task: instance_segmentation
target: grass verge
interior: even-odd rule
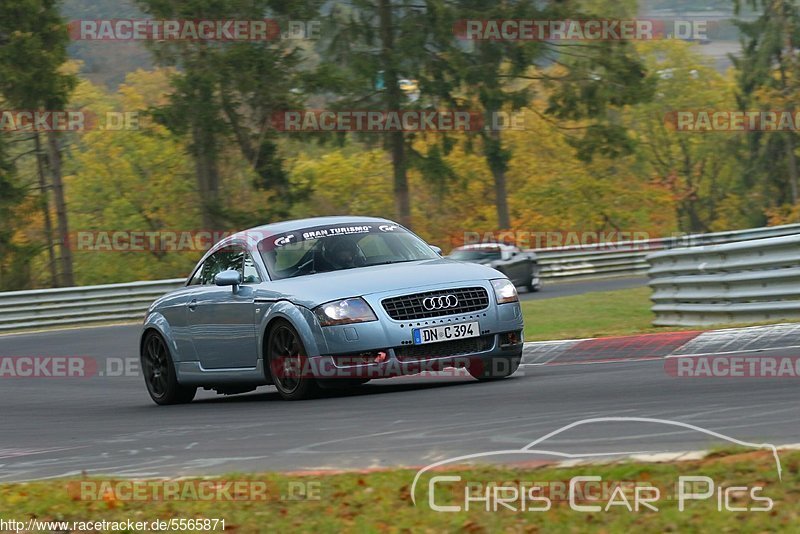
[[[220,479],[264,484],[268,489],[264,499],[243,501],[221,500],[123,500],[107,492],[97,499],[103,481],[93,478],[0,485],[0,519],[78,521],[143,521],[208,518],[225,520],[225,530],[243,533],[284,531],[347,532],[653,532],[795,532],[800,516],[800,451],[782,452],[783,480],[779,481],[770,451],[716,451],[704,460],[660,464],[631,462],[570,467],[521,467],[499,466],[465,467],[423,475],[416,490],[417,506],[411,502],[411,485],[416,471],[400,469],[365,473],[232,475]],[[494,511],[487,511],[485,502],[473,502],[469,511],[436,512],[428,505],[428,483],[432,475],[461,476],[461,481],[441,481],[436,484],[435,504],[465,507],[464,492],[468,485],[482,495],[490,485],[525,487],[546,482],[551,506],[547,511],[530,510],[544,506],[546,501],[528,502],[524,511],[520,500],[512,501]],[[627,500],[633,507],[632,485],[659,487],[660,497],[652,503],[658,511],[641,506],[638,512],[621,505],[591,512],[571,510],[565,489],[574,476],[601,476],[606,494],[597,486],[577,486],[578,504],[607,506],[615,486],[628,484]],[[685,511],[680,512],[675,489],[680,476],[709,476],[718,488],[763,486],[757,496],[774,501],[770,512],[744,511],[748,508],[765,508],[768,502],[753,500],[750,490],[731,493],[728,505],[740,510],[720,509],[716,491],[709,499],[687,501]],[[600,498],[599,503],[581,499],[582,492]],[[197,481],[182,480],[184,488]],[[92,488],[81,493],[81,483]],[[252,495],[233,492],[234,497]],[[706,487],[695,487],[701,493]]]
[[[571,296],[521,301],[526,326],[525,331],[526,341],[597,337],[666,331],[667,329],[652,326],[653,315],[650,309],[652,304],[650,300],[651,291],[649,287],[589,293]]]
[[[636,288],[610,291],[596,292],[564,297],[522,301],[521,305],[525,321],[525,341],[533,341],[618,336],[686,330],[703,330],[773,324],[774,322],[730,324],[689,327],[656,327],[651,324],[655,315],[651,312],[650,287]]]

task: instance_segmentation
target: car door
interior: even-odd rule
[[[256,366],[258,355],[255,324],[255,307],[254,303],[255,285],[261,282],[257,274],[248,269],[245,277],[245,264],[252,266],[252,260],[246,261],[249,256],[242,245],[228,245],[207,258],[203,265],[195,296],[187,305],[190,328],[193,342],[198,359],[204,369],[252,368]],[[217,273],[230,269],[237,270],[242,276],[243,283],[234,289],[230,286],[216,286],[213,279]]]
[[[519,285],[520,277],[521,279],[519,256],[515,254],[513,249],[504,247],[501,253],[502,260],[502,270],[506,275],[515,285]]]
[[[162,314],[169,324],[177,352],[174,356],[176,361],[180,362],[193,361],[197,360],[197,356],[192,339],[191,325],[189,323],[189,313],[188,304],[191,300],[196,299],[199,287],[197,277],[193,276],[188,285],[172,293],[168,307],[162,310]]]
[[[530,268],[529,261],[526,255],[516,248],[512,248],[511,251],[511,260],[513,272],[514,274],[513,281],[515,285],[522,286],[526,285],[529,280]]]

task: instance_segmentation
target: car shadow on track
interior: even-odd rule
[[[296,402],[312,402],[316,400],[369,396],[436,389],[463,387],[486,387],[496,383],[479,383],[470,377],[441,379],[425,378],[417,376],[410,376],[397,379],[391,379],[375,380],[363,385],[349,388],[340,388],[323,389],[318,395],[311,399]],[[246,394],[197,399],[191,404],[213,404],[270,401],[278,401],[283,402],[277,391],[272,386],[265,386],[268,390],[261,389],[255,392]],[[516,380],[516,377],[511,377],[505,380]]]

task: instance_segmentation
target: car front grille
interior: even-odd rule
[[[449,357],[481,352],[491,349],[493,344],[494,338],[493,334],[479,337],[420,345],[408,345],[394,348],[396,358],[402,362],[409,361],[427,360],[437,358]]]
[[[396,320],[413,320],[467,313],[482,310],[489,306],[489,297],[485,288],[478,287],[463,288],[433,291],[391,298],[383,300],[382,304],[389,317]],[[429,310],[424,307],[423,302],[427,297],[439,297],[454,296],[458,299],[458,304],[453,307],[435,310]]]

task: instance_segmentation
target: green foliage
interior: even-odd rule
[[[292,186],[304,192],[292,214],[297,217],[328,215],[383,215],[390,216],[393,208],[391,185],[391,166],[383,151],[376,149],[367,151],[356,148],[333,150],[319,158],[299,157],[291,163]]]
[[[797,50],[800,45],[800,10],[795,2],[787,0],[768,1],[764,0],[735,1],[737,13],[746,7],[761,11],[754,21],[738,21],[737,25],[742,33],[743,56],[733,59],[737,72],[737,104],[742,110],[755,111],[784,110],[794,113],[800,89],[800,57]],[[764,209],[758,209],[765,205],[768,211],[796,209],[800,200],[800,174],[798,158],[798,145],[800,138],[795,131],[779,132],[752,132],[743,140],[740,181],[742,189],[751,190],[758,197],[757,209],[747,208],[751,218],[764,220]]]
[[[566,42],[483,40],[461,43],[446,35],[438,34],[447,61],[435,64],[442,72],[434,71],[433,81],[442,78],[450,80],[444,100],[458,102],[460,98],[465,106],[474,106],[487,119],[502,111],[521,110],[535,98],[545,96],[548,105],[540,111],[552,119],[554,124],[578,126],[567,139],[581,159],[588,162],[595,154],[616,157],[631,153],[633,148],[628,131],[617,122],[614,111],[628,105],[646,101],[652,96],[652,84],[646,78],[644,69],[633,48],[626,42],[570,43]],[[633,14],[632,5],[601,2],[569,3],[532,1],[494,4],[488,8],[483,1],[463,0],[446,4],[451,25],[459,19],[474,20],[486,19],[497,20],[520,19],[544,20],[608,18],[610,10],[620,17]],[[505,196],[507,171],[511,160],[515,155],[504,141],[504,132],[483,129],[479,134],[483,153],[495,182],[494,196],[497,209],[497,225],[504,229],[512,224]],[[560,130],[550,130],[556,136]]]
[[[647,69],[656,86],[656,92],[651,102],[631,107],[623,116],[626,129],[634,133],[641,174],[667,190],[671,196],[679,230],[686,232],[705,232],[758,225],[760,221],[754,220],[739,211],[737,201],[748,194],[740,187],[737,157],[740,140],[736,135],[724,132],[702,133],[676,131],[670,117],[675,111],[692,111],[727,110],[735,108],[735,86],[732,79],[717,72],[698,54],[696,45],[678,41],[640,43],[639,49],[646,62]]]
[[[66,47],[68,40],[67,29],[58,12],[55,0],[17,0],[13,2],[4,2],[0,4],[0,70],[0,93],[8,103],[21,109],[62,109],[76,81],[74,77],[57,72],[67,58]]]
[[[20,260],[30,255],[28,247],[22,247],[12,240],[20,225],[18,220],[14,216],[16,207],[24,199],[24,190],[18,183],[15,168],[9,157],[6,139],[0,136],[0,289],[7,289],[27,286],[28,273]]]
[[[442,93],[446,85],[428,83],[425,73],[441,63],[440,48],[432,31],[432,26],[442,30],[449,19],[440,19],[442,7],[438,1],[426,1],[416,4],[386,0],[357,0],[350,4],[336,4],[331,10],[326,26],[328,38],[322,40],[318,48],[329,64],[320,66],[317,73],[319,88],[331,91],[337,95],[331,106],[337,109],[371,109],[395,111],[403,109],[422,109],[431,104],[429,98]],[[393,131],[369,135],[380,140],[391,157],[393,172],[394,215],[402,224],[411,225],[412,193],[409,188],[408,169],[418,169],[432,183],[442,187],[452,175],[443,163],[439,149],[429,153],[415,150],[412,146],[418,134]],[[399,85],[402,79],[419,80],[421,97],[416,100],[403,93]]]
[[[462,41],[453,34],[455,22],[465,19],[635,18],[634,2],[484,2],[476,0],[423,0],[416,3],[376,0],[321,5],[320,1],[238,0],[141,0],[116,4],[69,0],[65,9],[69,18],[123,17],[308,20],[325,19],[317,42],[278,39],[270,42],[152,42],[148,50],[159,69],[130,71],[116,90],[97,83],[98,56],[124,56],[125,43],[107,43],[93,52],[89,63],[64,65],[67,36],[53,0],[24,0],[0,5],[0,100],[3,108],[67,107],[101,115],[108,111],[140,112],[142,127],[136,131],[91,131],[61,135],[68,217],[72,231],[232,231],[285,218],[348,213],[401,217],[426,239],[447,249],[461,243],[465,232],[485,232],[504,227],[526,232],[637,231],[660,237],[676,231],[712,231],[800,220],[800,206],[793,202],[791,162],[797,133],[696,134],[674,131],[665,117],[676,110],[793,109],[797,93],[797,12],[789,2],[747,2],[761,13],[755,21],[741,24],[746,52],[731,75],[722,75],[701,59],[696,46],[678,41],[639,43],[620,42]],[[44,204],[30,135],[0,136],[0,288],[50,285],[46,215],[56,222],[56,210]],[[302,108],[467,110],[484,114],[516,112],[524,115],[524,129],[465,133],[287,134],[270,127],[273,113]],[[76,252],[77,283],[100,283],[186,275],[200,252]],[[415,80],[419,97],[400,90],[399,79]],[[86,42],[71,47],[80,54]]]
[[[73,226],[76,232],[184,232],[198,227],[200,199],[194,186],[193,168],[182,143],[163,126],[144,120],[140,130],[115,132],[91,131],[83,134],[68,164],[69,203],[71,208]],[[156,279],[187,274],[202,251],[156,251],[76,250],[75,261],[79,284],[128,281],[136,279]],[[160,71],[150,73],[136,73],[129,76],[118,94],[110,95],[85,81],[77,88],[75,97],[87,109],[142,111],[147,104],[139,95],[149,91],[150,97],[169,90],[167,73]]]
[[[303,51],[285,40],[277,39],[269,42],[243,42],[215,43],[202,40],[153,43],[151,49],[159,64],[179,67],[173,76],[169,103],[154,110],[154,116],[176,134],[190,136],[189,149],[195,163],[198,188],[201,194],[203,225],[208,228],[218,228],[235,221],[278,218],[286,216],[292,200],[288,190],[288,181],[276,143],[276,133],[269,126],[273,112],[300,105],[301,101],[293,90],[300,83],[298,71]],[[139,0],[139,4],[147,14],[164,19],[258,20],[270,15],[281,21],[291,16],[307,16],[315,12],[316,0],[290,3],[269,0],[183,1]],[[256,174],[254,181],[255,188],[275,193],[271,204],[249,214],[225,204],[220,195],[222,177],[219,170],[222,147],[234,143]]]
[[[67,58],[66,45],[68,41],[67,28],[60,17],[55,0],[22,0],[0,3],[0,102],[2,108],[16,110],[63,110],[76,81],[75,77],[60,70]],[[14,239],[16,232],[24,228],[26,220],[15,217],[17,210],[33,207],[26,203],[31,184],[23,182],[17,166],[25,163],[21,158],[32,155],[31,144],[33,135],[12,133],[0,141],[0,289],[20,288],[30,285],[32,259],[39,248],[47,245],[53,236],[45,235],[42,244],[28,239]],[[47,192],[39,187],[33,191],[39,196],[35,208],[47,207]],[[64,280],[67,284],[73,282],[68,273],[71,269],[70,260],[62,251]],[[63,206],[63,190],[53,187],[56,204]],[[59,233],[66,234],[66,217],[58,219]],[[53,175],[54,181],[60,178],[56,170]],[[11,146],[15,156],[10,160]]]

